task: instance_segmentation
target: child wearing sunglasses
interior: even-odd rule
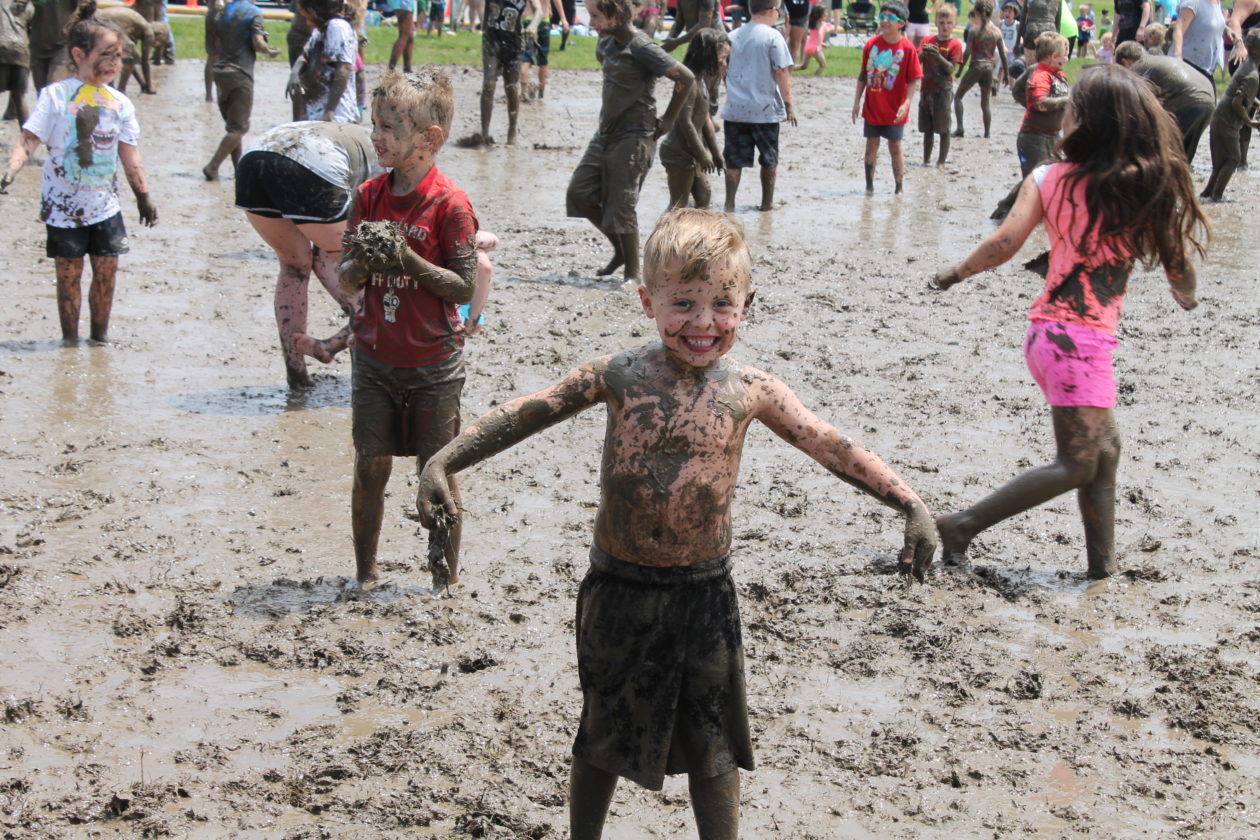
[[[899,0],[891,0],[880,5],[879,32],[865,44],[852,112],[852,121],[856,123],[860,112],[864,120],[866,192],[874,192],[873,177],[880,139],[887,139],[897,194],[903,192],[904,154],[902,142],[912,102],[923,74],[917,50],[904,33],[909,14],[906,6]]]

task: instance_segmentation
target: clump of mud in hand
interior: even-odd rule
[[[365,266],[372,270],[381,270],[396,263],[403,247],[406,243],[400,230],[395,223],[386,221],[360,223],[346,245],[353,249]]]
[[[439,508],[433,513],[434,523],[428,544],[427,569],[431,575],[431,588],[436,595],[448,590],[450,580],[450,568],[445,555],[445,548],[448,542],[454,519],[446,510]]]

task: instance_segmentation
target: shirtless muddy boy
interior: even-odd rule
[[[458,503],[447,486],[453,475],[593,405],[604,404],[608,413],[590,568],[578,594],[576,629],[579,673],[584,702],[571,765],[570,822],[572,840],[599,838],[619,776],[659,791],[665,774],[687,773],[701,840],[738,836],[739,768],[753,769],[744,683],[742,639],[731,569],[731,508],[746,431],[756,419],[848,483],[906,515],[901,568],[921,577],[931,562],[936,534],[925,504],[878,456],[809,411],[782,380],[727,357],[753,300],[750,257],[740,225],[722,214],[687,208],[666,212],[646,244],[640,298],[645,314],[656,321],[660,341],[586,362],[547,389],[509,402],[477,420],[429,461],[421,476],[417,501],[422,522],[431,528],[439,511],[458,518]]]

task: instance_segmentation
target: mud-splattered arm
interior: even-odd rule
[[[696,81],[692,71],[680,62],[676,62],[672,68],[663,75],[675,82],[673,92],[665,111],[658,124],[655,135],[655,139],[659,139],[672,130],[679,115],[684,105],[690,101],[694,93]]]
[[[926,504],[879,456],[817,416],[805,407],[785,383],[759,371],[746,374],[755,402],[754,416],[780,437],[815,460],[837,477],[883,503],[902,512],[906,517],[903,546],[898,559],[903,571],[912,572],[920,581],[931,563],[936,544],[936,529]]]
[[[479,418],[429,460],[421,473],[416,507],[425,528],[433,528],[435,508],[443,508],[451,516],[458,517],[459,513],[449,489],[448,477],[511,447],[528,437],[578,413],[603,399],[605,376],[609,358],[603,358],[581,366],[550,387],[530,395],[516,398]]]
[[[0,180],[0,194],[4,193],[31,156],[38,148],[42,141],[33,133],[23,130],[18,142],[14,144],[8,163],[8,168]]]
[[[944,290],[975,274],[1001,265],[1015,255],[1043,217],[1039,189],[1031,173],[1024,181],[1012,210],[997,230],[982,242],[971,254],[955,267],[939,271],[929,285]]]
[[[1170,292],[1179,306],[1188,311],[1197,307],[1198,303],[1196,295],[1197,279],[1196,271],[1188,261],[1179,269],[1166,269],[1166,276],[1170,285]]]
[[[118,146],[118,155],[128,182],[135,198],[141,223],[148,227],[154,226],[158,220],[157,210],[149,194],[147,179],[138,147],[131,144],[120,142]]]

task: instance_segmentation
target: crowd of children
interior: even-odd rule
[[[236,201],[278,255],[290,248],[301,284],[314,266],[300,260],[321,251],[325,286],[335,277],[352,321],[335,345],[305,337],[304,308],[281,333],[290,373],[303,373],[294,356],[351,350],[352,530],[358,582],[374,583],[386,487],[395,457],[414,458],[422,477],[415,502],[452,584],[458,581],[462,517],[456,474],[593,405],[608,411],[598,509],[575,622],[583,704],[571,764],[571,837],[599,838],[619,777],[659,790],[664,775],[686,773],[702,839],[737,836],[741,770],[754,768],[738,611],[731,575],[731,508],[745,434],[757,420],[842,480],[905,516],[901,568],[922,581],[940,540],[946,562],[960,563],[975,535],[1024,510],[1076,489],[1084,527],[1089,577],[1115,575],[1114,502],[1119,453],[1112,355],[1129,275],[1138,262],[1162,265],[1177,305],[1196,307],[1193,256],[1203,254],[1208,232],[1169,107],[1129,64],[1087,67],[1070,90],[1063,72],[1070,45],[1034,0],[1012,43],[1010,5],[995,26],[991,0],[975,0],[963,44],[953,35],[958,18],[951,3],[935,10],[935,35],[906,35],[912,12],[899,0],[881,4],[878,33],[864,45],[851,118],[864,120],[866,188],[872,190],[880,140],[887,141],[897,194],[904,188],[904,131],[920,82],[919,122],[927,165],[938,142],[940,166],[962,128],[962,96],[979,83],[986,137],[990,131],[989,97],[1007,74],[1007,54],[1024,46],[1030,68],[1014,85],[1026,108],[1017,141],[1022,180],[1005,202],[1000,227],[959,265],[938,271],[931,283],[941,291],[1010,259],[1040,224],[1049,238],[1042,292],[1030,309],[1024,357],[1049,406],[1058,451],[1053,462],[1028,471],[969,508],[933,519],[922,499],[875,454],[809,411],[782,380],[729,356],[754,298],[753,262],[740,225],[730,216],[742,169],[761,164],[761,210],[772,209],[780,123],[795,123],[790,73],[799,62],[777,30],[777,0],[749,0],[750,22],[729,36],[704,26],[689,34],[685,61],[678,62],[637,27],[629,0],[589,0],[604,88],[598,126],[568,186],[567,212],[590,220],[614,247],[605,275],[623,267],[659,340],[582,363],[551,387],[505,403],[460,431],[464,338],[476,333],[489,291],[493,235],[481,231],[469,197],[437,169],[456,107],[450,80],[438,70],[387,74],[372,94],[370,139],[358,122],[353,78],[357,39],[337,0],[299,0],[312,32],[292,77],[311,121],[280,128],[303,140],[296,146],[271,133],[239,163]],[[117,260],[128,246],[114,181],[120,163],[146,226],[158,220],[137,146],[139,130],[131,100],[110,86],[122,63],[122,38],[89,0],[77,9],[66,39],[74,76],[44,87],[0,182],[3,191],[41,143],[49,147],[40,199],[49,255],[54,259],[63,340],[77,342],[83,258],[91,260],[90,336],[106,342]],[[219,11],[214,77],[227,130],[206,178],[229,156],[236,162],[248,123],[254,54],[271,53],[250,0],[237,0]],[[1246,54],[1211,119],[1213,171],[1202,197],[1218,200],[1238,162],[1239,134],[1260,86],[1260,29],[1245,35]],[[672,204],[640,250],[636,199],[660,138]],[[520,29],[506,0],[487,6],[496,78]],[[726,172],[726,214],[710,212],[706,170]],[[709,106],[727,63],[721,149]],[[661,76],[675,83],[668,107],[659,115],[653,90]],[[807,39],[824,37],[823,15],[809,14]],[[300,201],[304,191],[325,196],[318,211]]]

